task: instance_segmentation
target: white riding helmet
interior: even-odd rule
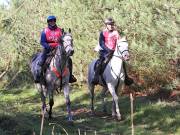
[[[113,18],[109,17],[110,18],[106,18],[104,21],[105,24],[108,25],[114,24],[115,22]]]

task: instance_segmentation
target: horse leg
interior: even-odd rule
[[[107,88],[103,87],[101,95],[102,97],[102,98],[103,112],[106,114],[107,113],[107,109],[106,104],[107,104],[106,100],[106,96]]]
[[[53,118],[52,117],[52,108],[54,104],[54,100],[53,91],[52,87],[49,87],[48,91],[49,89],[49,119]]]
[[[71,111],[71,105],[70,107],[71,104],[69,96],[70,89],[69,84],[66,84],[64,87],[64,94],[66,102],[68,115],[68,121],[73,121]]]
[[[122,117],[120,113],[119,111],[120,117],[120,119],[118,113],[116,111],[116,105],[114,99],[113,101],[113,106],[114,114],[117,115],[117,119],[120,120],[122,119]],[[119,86],[116,90],[115,88],[115,92],[117,96],[118,97],[119,97],[119,93],[118,90],[122,89],[123,83],[123,81],[120,81]],[[119,108],[119,107],[118,106],[118,108]]]
[[[39,93],[41,94],[41,99],[42,105],[41,109],[42,107],[41,111],[42,109],[41,113],[42,111],[42,115],[45,115],[46,111],[46,98],[43,93],[44,92]]]
[[[91,99],[91,104],[90,102],[91,108],[91,114],[94,115],[94,87],[96,87],[92,84],[89,84],[88,87],[90,93]]]
[[[118,97],[116,93],[115,89],[112,85],[111,83],[106,84],[108,85],[108,88],[113,98],[113,102],[115,103],[115,108],[117,115],[117,119],[120,120],[121,120],[121,116],[118,103]]]
[[[40,93],[42,105],[41,110],[41,115],[45,115],[45,117],[47,117],[46,110],[46,102],[47,90],[44,85],[42,85],[38,83],[36,86],[38,90],[39,94]]]
[[[112,105],[112,117],[115,118],[117,113],[116,112],[116,107],[114,99],[113,98]]]
[[[52,116],[52,108],[54,104],[54,98],[52,90],[51,91],[49,94],[49,117],[51,120]]]

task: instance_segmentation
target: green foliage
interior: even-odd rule
[[[30,57],[40,49],[39,38],[41,30],[46,26],[46,17],[52,14],[58,17],[57,22],[59,26],[66,29],[71,28],[73,33],[75,48],[75,55],[73,56],[74,66],[74,71],[77,77],[78,76],[80,81],[86,80],[87,71],[87,67],[91,60],[98,56],[94,53],[93,49],[98,43],[98,38],[100,30],[102,30],[104,18],[111,16],[115,19],[118,30],[126,35],[127,35],[130,45],[130,50],[132,55],[130,63],[132,67],[130,70],[137,73],[145,83],[147,89],[158,82],[158,85],[163,85],[172,81],[173,79],[169,77],[175,72],[170,70],[168,60],[171,58],[175,59],[179,57],[180,50],[180,46],[178,45],[180,17],[179,14],[179,10],[180,2],[177,0],[163,0],[159,1],[155,0],[150,1],[148,0],[110,0],[98,0],[100,1],[92,0],[93,1],[85,0],[38,0],[30,0],[32,1],[24,0],[19,1],[17,0],[12,0],[9,9],[1,8],[0,13],[1,24],[0,27],[1,34],[0,39],[0,71],[5,69],[6,66],[9,60],[11,64],[11,71],[23,70],[27,68]]]
[[[45,119],[43,131],[43,135],[49,135],[52,133],[53,125],[55,126],[54,131],[55,134],[64,134],[62,127],[65,128],[69,135],[77,135],[80,128],[81,134],[85,134],[84,131],[88,135],[95,135],[95,130],[98,135],[111,134],[123,134],[127,135],[131,134],[131,127],[130,106],[129,97],[124,96],[120,98],[119,103],[122,116],[126,119],[120,122],[115,120],[111,118],[111,103],[112,99],[109,93],[107,100],[108,115],[103,115],[101,111],[102,111],[102,105],[101,100],[96,91],[95,102],[95,111],[98,115],[95,117],[90,117],[88,112],[89,110],[89,105],[90,97],[87,93],[87,89],[85,86],[81,89],[73,87],[73,91],[71,91],[71,104],[74,117],[74,125],[69,124],[66,120],[66,106],[63,94],[59,94],[55,96],[55,100],[53,110],[53,120]],[[15,89],[4,91],[0,90],[0,134],[5,135],[19,134],[20,135],[31,135],[33,131],[39,135],[41,122],[40,111],[41,103],[39,95],[34,89],[29,89],[25,87],[20,89],[22,90]],[[179,119],[180,117],[180,104],[177,102],[154,101],[152,102],[146,97],[137,97],[134,101],[135,108],[134,109],[134,122],[135,134],[142,135],[167,135],[171,134],[175,135],[179,135],[180,131],[180,127],[178,126],[180,123]]]

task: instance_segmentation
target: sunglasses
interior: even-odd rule
[[[50,19],[52,20],[48,20],[48,22],[56,22],[56,20],[54,19]]]
[[[109,25],[114,26],[116,24],[112,23],[108,23],[105,25]]]

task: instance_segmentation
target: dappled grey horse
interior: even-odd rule
[[[117,43],[115,50],[111,59],[107,65],[102,75],[104,82],[100,76],[99,77],[99,85],[103,86],[103,90],[102,95],[103,97],[104,111],[106,111],[106,105],[104,101],[105,101],[105,94],[108,89],[111,94],[113,99],[112,110],[112,116],[115,117],[117,116],[117,120],[121,120],[121,116],[119,107],[118,102],[118,89],[120,89],[121,88],[124,81],[125,77],[123,66],[123,62],[124,60],[127,61],[129,60],[128,43],[126,39],[125,38],[121,38]],[[89,66],[88,73],[88,86],[91,97],[91,112],[94,113],[94,90],[95,86],[92,82],[95,73],[94,71],[94,67],[97,60],[93,60]]]
[[[58,89],[58,88],[62,88],[63,90],[66,102],[68,115],[68,120],[71,121],[72,121],[72,117],[70,105],[70,99],[69,94],[70,90],[69,81],[69,77],[70,75],[68,65],[68,60],[71,55],[73,55],[74,51],[73,46],[73,41],[72,36],[69,29],[69,31],[68,33],[64,33],[63,36],[62,41],[63,39],[63,45],[61,45],[57,46],[55,55],[51,60],[50,64],[47,68],[46,72],[44,74],[44,80],[43,80],[39,83],[36,84],[37,87],[41,95],[42,107],[42,111],[43,113],[47,113],[46,110],[47,110],[46,103],[46,97],[49,96],[49,108],[48,115],[49,113],[49,118],[51,118],[52,112],[52,108],[54,103],[53,94],[54,96],[54,91]],[[31,71],[33,68],[31,64],[31,66]]]

